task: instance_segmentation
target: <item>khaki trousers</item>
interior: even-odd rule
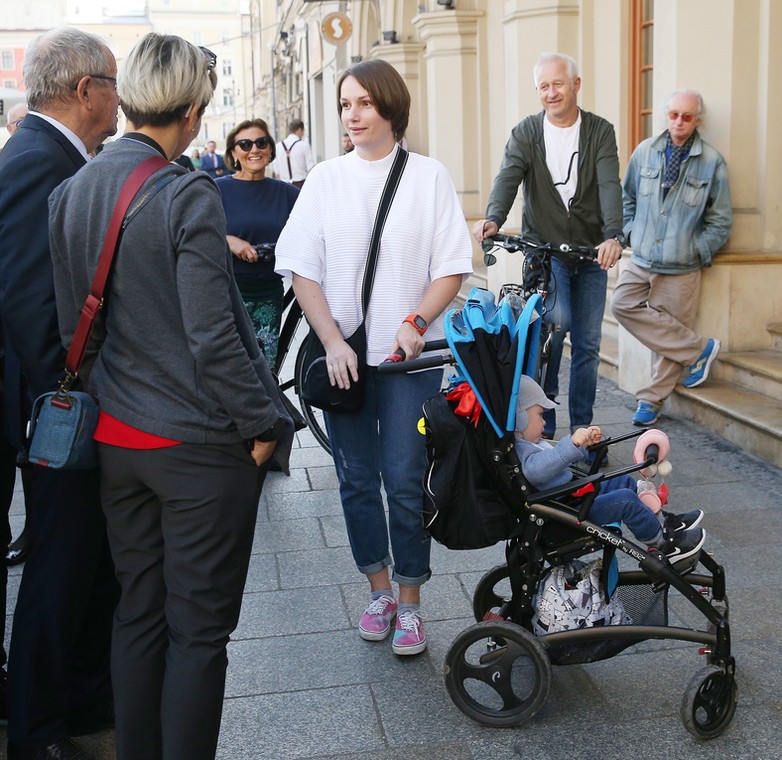
[[[702,269],[679,275],[656,274],[627,261],[620,276],[611,301],[611,310],[618,322],[639,341],[653,352],[652,377],[650,384],[636,392],[636,400],[660,404],[672,393],[684,367],[694,364],[708,341],[693,330],[698,309]]]

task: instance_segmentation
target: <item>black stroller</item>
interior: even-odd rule
[[[729,726],[736,709],[737,690],[731,653],[724,569],[704,550],[693,570],[681,576],[662,554],[623,537],[618,526],[603,526],[589,521],[589,510],[603,480],[638,471],[658,461],[656,446],[650,446],[642,463],[601,473],[596,470],[606,447],[641,434],[639,430],[598,443],[594,466],[561,489],[535,493],[523,478],[513,444],[518,381],[521,373],[536,377],[540,360],[542,303],[538,294],[526,300],[510,291],[495,305],[493,293],[475,288],[463,308],[446,315],[446,341],[458,370],[448,389],[423,405],[428,457],[424,522],[433,537],[451,549],[479,548],[506,541],[506,564],[492,569],[478,582],[472,603],[476,623],[455,637],[445,659],[445,683],[452,700],[466,715],[488,726],[512,726],[531,719],[547,699],[552,676],[551,665],[583,664],[609,658],[648,638],[698,642],[708,664],[691,678],[681,701],[681,716],[684,726],[699,739],[715,738]],[[585,590],[571,578],[573,594],[561,603],[571,611],[582,603],[598,608],[567,628],[544,624],[545,593],[555,575],[561,580],[590,555],[599,558],[591,563],[592,587]],[[669,625],[668,594],[673,588],[705,618],[702,630]],[[443,359],[424,358],[387,367],[391,372],[444,363]]]

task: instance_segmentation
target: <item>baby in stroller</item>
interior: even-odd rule
[[[656,513],[639,498],[637,482],[628,474],[604,480],[589,512],[589,520],[602,525],[622,521],[638,540],[663,552],[676,571],[681,574],[689,573],[697,564],[705,539],[705,531],[699,526],[704,514],[700,508],[678,515],[662,511]],[[574,477],[569,467],[588,459],[587,447],[601,442],[602,432],[599,427],[580,428],[555,444],[543,438],[544,425],[543,412],[556,406],[531,377],[522,374],[519,384],[515,429],[515,450],[520,462],[523,476],[535,488],[541,491],[562,486]]]

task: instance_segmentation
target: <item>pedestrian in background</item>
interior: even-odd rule
[[[310,145],[304,138],[304,123],[299,119],[295,119],[289,123],[289,133],[284,140],[280,141],[276,147],[276,157],[273,168],[276,177],[297,187],[301,188],[309,173],[315,165]]]
[[[270,367],[275,371],[283,307],[284,288],[282,278],[274,271],[275,263],[273,254],[262,260],[253,245],[263,243],[275,244],[287,220],[300,191],[292,185],[266,176],[267,169],[275,157],[275,144],[264,119],[244,120],[231,130],[226,139],[226,163],[235,174],[217,180],[226,217],[227,241],[233,257],[234,274],[245,305],[251,318],[257,339]]]
[[[650,383],[636,393],[637,406],[632,422],[641,427],[656,423],[665,400],[670,396],[684,369],[689,368],[683,383],[686,388],[696,387],[707,379],[711,365],[720,350],[720,340],[700,336],[694,329],[698,310],[702,270],[712,265],[713,255],[727,242],[732,226],[732,213],[727,168],[723,157],[701,137],[698,130],[704,115],[703,99],[696,90],[675,90],[666,100],[663,109],[668,128],[660,134],[643,141],[632,154],[623,183],[624,230],[632,250],[632,259],[624,264],[612,298],[611,308],[618,322],[653,353],[652,377]]]

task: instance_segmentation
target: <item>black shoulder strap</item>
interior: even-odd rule
[[[292,149],[297,143],[301,141],[301,138],[297,138],[289,147],[286,144],[283,139],[282,143],[286,156],[289,173],[289,178],[291,182],[293,182],[292,167],[290,158]]]
[[[365,319],[374,280],[381,236],[389,210],[397,189],[408,158],[408,152],[400,146],[388,176],[380,201],[372,233],[362,287],[362,315]]]

